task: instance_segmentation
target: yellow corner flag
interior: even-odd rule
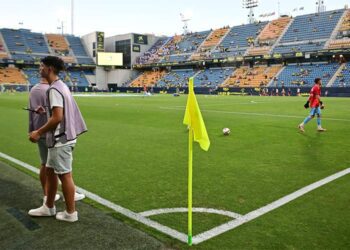
[[[183,123],[189,126],[190,130],[194,131],[193,132],[194,137],[194,141],[198,142],[203,150],[208,151],[210,144],[209,138],[207,132],[198,104],[196,98],[193,88],[193,78],[192,76],[189,80],[189,87],[188,85],[189,90],[186,109]]]
[[[193,154],[193,140],[199,143],[201,148],[206,151],[209,149],[210,143],[209,139],[203,119],[194,93],[193,86],[193,77],[189,79],[189,90],[186,109],[183,123],[188,126],[189,130],[189,150],[188,173],[188,244],[192,246],[192,176],[193,172],[192,168]]]

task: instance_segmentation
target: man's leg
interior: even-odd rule
[[[65,199],[66,206],[66,210],[62,212],[58,212],[56,215],[56,219],[69,222],[74,222],[78,220],[78,213],[75,209],[75,202],[74,198],[75,194],[75,187],[72,175],[72,171],[73,151],[74,145],[68,145],[59,148],[59,155],[63,155],[66,157],[60,157],[59,166],[59,170],[55,173],[58,173],[59,178],[61,182],[63,194]]]
[[[47,180],[46,178],[47,199],[44,204],[40,207],[35,209],[32,209],[27,213],[31,216],[54,216],[56,213],[56,209],[54,205],[55,193],[56,195],[57,189],[57,183],[58,185],[57,177],[52,168],[46,168]]]
[[[323,128],[322,129],[321,122],[321,112],[320,107],[318,107],[317,120],[317,129],[319,132],[323,132],[327,130]]]
[[[302,132],[304,132],[304,127],[309,121],[313,119],[315,115],[315,110],[316,112],[315,108],[312,108],[309,116],[306,117],[302,123],[298,125],[299,130]]]
[[[74,182],[72,177],[72,173],[70,171],[70,173],[59,175],[59,179],[61,180],[62,185],[62,189],[65,200],[66,206],[66,211],[71,214],[71,213],[75,212],[75,202],[74,198],[75,194],[75,187]]]
[[[55,173],[53,168],[46,168],[47,180],[46,180],[47,198],[46,203],[45,203],[48,208],[50,208],[54,207],[55,196],[56,196],[58,184],[58,179],[56,174]]]
[[[310,116],[306,117],[302,123],[298,125],[299,130],[302,132],[306,131],[304,130],[304,126],[311,120],[315,117],[312,115],[308,115]]]
[[[46,179],[47,179],[46,171],[46,167],[45,164],[41,164],[40,172],[39,177],[40,175],[40,180],[44,195],[45,196],[47,196]]]

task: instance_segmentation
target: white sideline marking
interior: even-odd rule
[[[195,208],[195,207],[191,209],[193,212],[206,213],[217,214],[233,218],[237,219],[238,218],[242,217],[242,215],[233,212],[215,209],[209,208]],[[157,209],[146,211],[139,213],[141,215],[147,217],[162,214],[171,213],[188,212],[188,208],[165,208],[161,209]]]
[[[145,97],[145,95],[141,94],[73,94],[74,97]]]
[[[270,102],[259,102],[252,101],[248,102],[240,102],[234,103],[234,102],[227,104],[228,103],[206,104],[200,105],[200,107],[204,107],[221,106],[225,106],[242,105],[254,105],[259,104],[272,103]],[[181,108],[185,109],[187,107],[185,106],[171,106],[171,108]]]
[[[26,169],[31,171],[37,174],[41,173],[39,169],[28,164],[16,159],[1,152],[0,153],[0,157],[1,157],[14,163],[25,168]]]
[[[212,229],[197,235],[193,239],[193,244],[198,244],[235,228],[256,218],[261,216],[292,201],[309,192],[350,173],[350,167],[344,170],[332,175],[298,190],[275,201],[271,203],[253,211],[235,220],[230,221],[226,223]]]
[[[193,237],[193,244],[198,244],[235,228],[267,213],[313,190],[350,173],[350,167],[337,173],[323,179],[298,190],[275,201],[267,205],[253,211],[243,216],[229,211],[229,213],[237,215],[238,218],[230,221],[219,226],[199,234]],[[89,198],[127,217],[142,223],[176,239],[180,240],[182,242],[187,243],[187,235],[171,228],[149,219],[140,214],[156,210],[152,210],[140,213],[136,213],[130,210],[113,203],[103,198],[80,187],[76,187],[77,191],[84,194]],[[39,169],[5,154],[0,151],[0,157],[10,161],[20,166],[37,174],[39,174]],[[214,211],[219,211],[215,209],[211,209]]]
[[[201,111],[208,112],[218,113],[233,114],[242,115],[261,116],[279,117],[286,118],[298,118],[302,119],[306,117],[308,115],[306,114],[305,116],[287,115],[282,115],[265,113],[261,113],[245,112],[226,111],[225,111],[201,109]],[[350,120],[349,119],[331,118],[326,118],[322,117],[322,120],[324,120],[341,121],[350,122]],[[160,107],[160,109],[171,110],[176,110],[183,111],[184,113],[184,109],[168,107]]]
[[[81,193],[85,194],[85,196],[115,211],[126,216],[127,217],[137,221],[155,229],[183,242],[187,244],[187,235],[171,228],[170,228],[152,220],[142,216],[130,210],[113,203],[103,198],[80,187],[76,187],[77,191]],[[37,174],[39,174],[39,169],[36,168],[28,164],[14,158],[1,152],[0,153],[0,157],[8,160],[16,164]]]

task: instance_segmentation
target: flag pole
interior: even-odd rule
[[[192,167],[193,151],[193,131],[191,127],[190,126],[189,133],[189,153],[188,172],[188,245],[192,246],[192,175],[193,171]]]

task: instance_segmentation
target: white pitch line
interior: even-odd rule
[[[247,214],[207,231],[193,237],[193,244],[198,244],[235,228],[241,225],[265,214],[307,193],[332,181],[350,173],[350,168],[346,169],[307,186],[291,194],[285,196],[265,206],[255,210]],[[129,218],[153,228],[182,242],[187,243],[187,235],[178,231],[163,225],[130,210],[113,203],[103,198],[80,187],[76,187],[78,192],[85,194],[89,198]],[[28,164],[14,158],[1,152],[0,153],[0,157],[10,161],[20,166],[37,174],[40,173],[38,169]]]
[[[301,119],[306,117],[308,115],[303,116],[289,115],[283,115],[275,114],[263,113],[245,112],[226,111],[214,110],[209,110],[203,109],[200,111],[207,112],[218,113],[233,114],[242,115],[261,116],[279,117],[284,118],[296,118]],[[322,120],[324,120],[341,121],[350,122],[350,119],[331,118],[326,118],[322,117]],[[174,110],[185,111],[184,109],[168,107],[158,107],[161,109],[170,110]]]
[[[139,213],[141,215],[147,217],[161,214],[174,213],[183,213],[188,212],[188,208],[180,207],[182,208],[166,208],[150,210]],[[243,217],[240,214],[229,211],[215,209],[209,208],[197,208],[193,207],[192,210],[194,212],[204,213],[217,214],[233,218],[237,219],[238,218]]]
[[[24,168],[33,172],[37,174],[41,173],[40,172],[39,169],[30,165],[26,163],[16,159],[1,152],[0,153],[0,157],[10,161],[20,166],[24,167]]]
[[[206,104],[200,105],[200,107],[204,107],[221,106],[225,106],[242,105],[254,105],[258,104],[273,103],[271,102],[258,102],[253,101],[249,102],[240,102],[235,103],[233,102],[228,104],[228,103]],[[171,106],[171,108],[181,108],[185,109],[187,107],[185,106]]]
[[[193,237],[193,244],[198,244],[219,235],[235,228],[241,225],[257,218],[294,200],[305,194],[310,192],[328,183],[346,175],[350,173],[350,168],[341,171],[309,185],[296,191],[277,200],[271,203],[253,211],[237,219],[228,222],[212,229],[197,235]]]
[[[118,95],[114,94],[73,94],[74,97],[145,97],[145,95],[139,94],[140,95],[134,94],[116,94]]]
[[[103,198],[80,187],[76,187],[77,191],[81,193],[85,194],[85,196],[95,201],[129,218],[137,221],[155,229],[161,232],[181,241],[187,243],[188,236],[185,234],[154,221],[130,210],[113,203]],[[10,156],[0,152],[0,157],[10,161],[20,166],[37,174],[39,174],[39,170],[36,168],[26,163],[16,159]]]

